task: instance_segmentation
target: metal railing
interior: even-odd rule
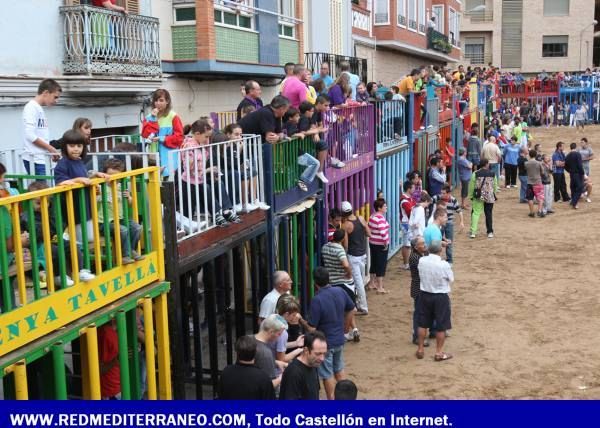
[[[172,173],[167,179],[174,182],[178,192],[176,199],[176,215],[179,228],[178,237],[180,241],[195,236],[219,226],[219,215],[226,211],[233,210],[238,213],[252,211],[258,203],[265,204],[265,196],[263,178],[262,145],[260,136],[245,135],[243,139],[169,151],[168,170]],[[178,174],[173,173],[179,168]]]
[[[357,5],[353,3],[352,6],[352,26],[357,29],[368,32],[370,33],[372,28],[371,17],[371,11],[364,9]]]
[[[473,11],[469,12],[465,12],[464,16],[468,18],[471,23],[476,23],[489,22],[493,21],[494,15],[493,10],[489,9],[491,10]]]
[[[237,111],[222,111],[218,112],[211,112],[210,115],[211,119],[213,120],[215,129],[223,130],[227,125],[237,123]]]
[[[323,62],[328,62],[330,66],[330,76],[335,79],[341,74],[340,63],[346,60],[350,65],[350,72],[359,76],[362,82],[367,82],[368,78],[367,59],[319,52],[310,52],[305,54],[305,66],[314,73],[318,73]]]
[[[376,153],[380,153],[384,151],[392,149],[406,143],[405,116],[405,110],[406,102],[398,100],[393,101],[379,101],[374,104],[374,116],[376,136]]]
[[[114,149],[118,145],[123,143],[127,143],[135,145],[138,147],[141,142],[141,138],[139,134],[135,134],[133,135],[110,135],[99,137],[95,137],[90,139],[90,152],[100,153],[110,151]]]
[[[328,145],[329,157],[329,164],[333,157],[345,163],[346,163],[365,154],[372,154],[374,150],[374,143],[375,139],[373,125],[373,105],[367,105],[363,106],[334,108],[323,114],[323,124],[325,129],[324,138]]]
[[[315,157],[315,144],[311,136],[303,138],[294,138],[290,140],[281,140],[273,145],[273,189],[275,194],[279,194],[284,193],[296,187],[299,179],[306,166],[298,165],[298,158],[301,153],[307,153]]]
[[[448,36],[432,28],[429,28],[427,34],[427,43],[428,48],[446,53],[450,53],[452,51],[452,47],[453,43]]]
[[[156,18],[132,14],[128,15],[106,9],[85,5],[60,7],[63,18],[64,44],[65,52],[63,61],[65,74],[93,74],[126,75],[156,77],[161,76],[161,70],[159,44],[159,20]]]

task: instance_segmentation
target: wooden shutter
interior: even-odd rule
[[[140,12],[139,0],[117,0],[117,4],[120,6],[125,7],[129,13],[134,14],[139,14]]]
[[[502,15],[501,58],[501,68],[520,68],[522,63],[522,36],[523,14],[523,0],[504,0],[502,3]]]
[[[80,0],[64,0],[65,6],[74,6],[79,5],[81,4]]]

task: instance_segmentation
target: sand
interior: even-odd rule
[[[543,219],[527,217],[528,206],[518,203],[518,189],[502,190],[494,210],[495,239],[489,239],[481,232],[486,230],[481,216],[479,237],[472,241],[467,235],[471,213],[465,215],[466,230],[461,232],[457,222],[455,228],[455,281],[451,295],[453,328],[444,348],[455,356],[446,362],[433,362],[434,347],[426,348],[425,359],[417,361],[411,339],[413,303],[409,293],[410,273],[401,269],[401,255],[397,255],[389,262],[386,287],[392,293],[384,296],[369,293],[369,316],[357,317],[361,333],[361,343],[348,343],[345,352],[348,377],[358,383],[360,399],[454,399],[551,398],[600,399],[600,345],[598,341],[600,324],[600,282],[597,277],[600,270],[599,220],[600,204],[600,160],[592,161],[592,178],[597,185],[592,204],[582,202],[577,212],[564,203],[555,204],[556,213]],[[600,127],[589,127],[582,135],[569,128],[534,129],[533,134],[546,152],[552,153],[556,141],[575,142],[585,135],[600,156]]]

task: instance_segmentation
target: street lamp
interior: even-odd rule
[[[582,45],[583,35],[584,33],[589,27],[594,26],[598,24],[598,22],[599,21],[595,20],[593,22],[586,26],[581,30],[580,37],[580,46],[579,65],[579,71],[583,70],[582,69]]]

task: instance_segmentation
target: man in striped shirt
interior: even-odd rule
[[[348,293],[354,304],[356,304],[356,292],[355,285],[352,274],[352,269],[345,250],[342,244],[346,235],[345,229],[336,229],[333,235],[332,241],[325,244],[322,248],[321,252],[324,267],[328,270],[330,278],[330,284],[333,286],[338,286]],[[353,340],[357,343],[360,339],[360,334],[356,326],[353,313],[351,319],[351,330],[346,336],[346,340]]]
[[[443,187],[440,196],[433,196],[434,207],[437,207],[437,201],[442,201],[446,204],[447,217],[448,219],[446,223],[442,228],[442,232],[446,241],[449,242],[446,248],[446,260],[449,264],[453,264],[453,250],[454,228],[454,215],[458,214],[460,221],[460,227],[462,232],[465,229],[463,213],[456,198],[452,196],[450,183],[446,183]]]

